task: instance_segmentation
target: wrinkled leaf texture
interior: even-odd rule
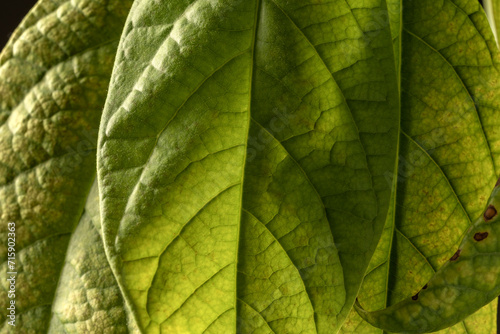
[[[6,316],[2,318],[1,332],[32,333],[55,332],[127,332],[127,313],[115,279],[106,261],[99,235],[88,214],[81,216],[89,190],[95,177],[95,153],[99,123],[118,43],[132,1],[75,1],[52,0],[39,2],[29,13],[15,32],[0,56],[0,215],[2,222],[0,229],[1,277],[0,306],[4,311],[9,306],[7,272],[13,271],[7,268],[7,221],[16,222],[16,328],[8,325]]]
[[[18,255],[18,323],[24,332],[84,333],[89,332],[205,333],[382,333],[361,320],[351,309],[357,295],[365,310],[382,309],[416,292],[454,252],[471,220],[479,214],[496,179],[498,164],[498,51],[483,11],[475,0],[369,1],[201,0],[135,1],[129,14],[130,2],[107,0],[41,1],[24,20],[0,57],[2,220],[17,223]],[[454,333],[490,333],[495,325],[496,306],[491,304],[445,332]],[[7,275],[6,248],[2,245],[2,273]],[[7,283],[0,293],[1,308],[6,306]],[[95,148],[97,152],[97,182],[89,193],[95,174]],[[4,321],[2,332],[12,331]]]

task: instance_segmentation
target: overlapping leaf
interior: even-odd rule
[[[498,51],[480,6],[474,0],[412,1],[380,0],[333,2],[269,0],[202,0],[136,1],[123,31],[100,133],[98,174],[104,245],[118,284],[104,259],[95,190],[90,196],[81,220],[84,202],[94,174],[94,140],[118,39],[130,2],[82,1],[41,1],[16,32],[0,59],[2,182],[2,219],[18,223],[19,282],[18,324],[26,330],[84,333],[90,331],[135,332],[135,317],[144,332],[229,333],[330,333],[338,331],[349,313],[365,273],[359,300],[368,309],[380,309],[418,291],[440,265],[451,256],[469,223],[478,214],[495,179],[498,162]],[[495,307],[493,303],[448,331],[452,333],[489,333],[493,327]],[[340,332],[381,333],[351,313]]]
[[[98,126],[120,33],[131,1],[72,1],[52,0],[39,2],[21,24],[0,56],[0,218],[0,238],[1,274],[0,305],[4,311],[9,306],[7,272],[14,271],[7,268],[7,222],[16,222],[16,328],[8,325],[6,316],[2,320],[2,332],[39,333],[48,330],[51,318],[51,309],[62,266],[66,256],[68,241],[81,215],[95,172],[95,151]],[[82,321],[96,316],[92,309],[83,314],[76,314],[70,321]],[[97,325],[106,319],[101,317],[93,322]]]
[[[57,291],[53,302],[49,333],[141,333],[131,316],[130,310],[123,300],[121,292],[107,260],[102,241],[97,183],[95,182],[87,199],[85,210],[69,242],[66,259],[61,273]]]
[[[485,16],[479,4],[474,1],[415,1],[404,2],[400,11],[391,11],[392,16],[402,18],[401,35],[392,33],[401,41],[401,132],[398,182],[395,189],[396,199],[382,238],[369,268],[359,298],[361,303],[369,310],[382,309],[418,292],[427,282],[436,270],[452,256],[472,220],[479,216],[496,180],[499,156],[498,129],[499,122],[498,69],[498,50]],[[489,325],[477,327],[467,325],[467,321],[452,328],[457,331],[489,333],[496,321],[496,303],[474,316]],[[357,315],[351,315],[351,321],[344,331],[348,332],[358,326],[370,326],[353,320]]]

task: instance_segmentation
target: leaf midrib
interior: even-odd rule
[[[387,262],[385,291],[386,291],[384,304],[384,308],[388,306],[389,293],[389,285],[391,265],[390,258],[393,250],[395,230],[396,226],[397,195],[399,171],[399,156],[400,152],[401,130],[401,82],[402,60],[402,49],[403,13],[403,0],[400,1],[399,22],[399,39],[398,66],[396,70],[398,93],[399,116],[397,130],[397,140],[395,160],[395,165],[393,175],[393,183],[394,181],[393,190],[394,194],[391,193],[391,199],[390,204],[395,205],[392,209],[392,222],[389,249],[385,261],[380,264],[372,270],[372,271]],[[385,2],[388,16],[389,14],[387,3],[385,0]],[[393,47],[394,49],[394,39],[391,39]],[[395,51],[393,48],[393,55],[395,60]],[[382,330],[382,334],[386,334],[386,331]],[[390,20],[389,16],[387,20]]]
[[[239,254],[241,231],[241,225],[243,217],[243,207],[244,185],[248,147],[248,143],[250,131],[251,119],[253,84],[255,67],[256,57],[256,43],[258,31],[258,26],[260,17],[262,1],[265,0],[256,0],[255,9],[254,28],[253,41],[252,39],[251,50],[252,54],[251,57],[249,85],[249,94],[247,124],[247,131],[245,137],[243,158],[241,174],[240,199],[240,211],[239,220],[237,226],[236,239],[234,272],[235,288],[234,308],[235,312],[235,326],[234,333],[238,333],[238,310],[237,306],[238,300],[238,276]]]

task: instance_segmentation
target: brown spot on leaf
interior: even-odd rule
[[[412,296],[412,300],[418,300],[418,297],[419,293],[415,294],[417,295]]]
[[[450,258],[450,261],[454,261],[457,260],[460,255],[461,251],[459,248],[454,255]]]
[[[499,178],[496,183],[495,186],[496,187],[500,185],[500,178]]]
[[[486,239],[489,234],[488,232],[479,232],[474,235],[474,240],[478,241],[482,241],[482,240]]]
[[[423,290],[427,289],[428,285],[429,284],[425,284],[423,288],[422,287]]]
[[[484,213],[484,217],[485,221],[489,221],[490,220],[497,215],[497,211],[495,207],[493,205],[489,205],[485,212]]]

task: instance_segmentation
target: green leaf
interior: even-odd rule
[[[97,183],[94,183],[86,204],[85,210],[71,238],[68,248],[67,255],[53,303],[49,333],[83,333],[87,332],[108,333],[140,333],[133,320],[129,320],[130,312],[127,306],[123,301],[119,288],[109,265],[106,257],[100,232],[101,231],[99,205],[99,197],[97,189]]]
[[[426,283],[439,281],[441,267],[453,255],[474,218],[481,214],[499,166],[498,49],[483,11],[475,0],[351,0],[330,2],[313,0],[136,0],[130,12],[131,1],[101,0],[41,0],[18,28],[0,58],[0,211],[3,222],[16,221],[17,247],[16,329],[3,322],[2,332],[103,333],[255,333],[382,333],[351,310],[356,297],[368,312],[384,309],[416,294]],[[496,308],[493,302],[464,320],[498,293],[495,286],[483,287],[488,297],[481,299],[460,295],[466,306],[449,307],[449,318],[460,322],[441,333],[492,333]],[[478,265],[473,288],[480,288],[498,268],[489,262]],[[468,262],[477,231],[470,231],[459,264]],[[1,242],[2,276],[7,275],[7,247]],[[0,307],[8,307],[6,280],[0,290]],[[88,193],[96,174],[95,151],[97,145],[99,186]],[[421,302],[438,289],[431,284],[419,297]],[[479,244],[489,253],[495,233]],[[7,240],[7,224],[0,226],[0,238]],[[445,322],[428,322],[427,327],[442,328]],[[371,319],[382,328],[391,321]],[[411,320],[398,330],[410,331]],[[447,281],[440,292],[452,290]],[[100,126],[101,109],[108,97]]]
[[[367,312],[356,302],[355,307],[362,318],[377,327],[394,332],[419,333],[426,333],[444,329],[462,320],[472,312],[474,312],[497,297],[500,293],[500,260],[498,256],[498,243],[496,237],[500,231],[499,217],[497,210],[500,206],[500,181],[498,181],[493,191],[484,212],[468,230],[458,249],[448,262],[439,269],[425,286],[413,296],[380,311]]]
[[[6,316],[2,321],[2,332],[30,333],[46,331],[50,325],[52,303],[72,233],[80,218],[87,195],[95,175],[95,152],[97,131],[118,41],[130,1],[48,1],[42,0],[34,7],[15,32],[0,56],[0,190],[1,205],[0,244],[1,268],[0,306],[4,311],[9,306],[7,272],[11,272],[7,260],[7,222],[16,223],[16,327],[8,326]],[[91,311],[84,317],[96,315]]]
[[[105,243],[115,272],[145,332],[219,332],[335,333],[348,315],[385,221],[391,189],[383,174],[394,172],[399,112],[394,60],[389,26],[372,27],[376,15],[388,18],[385,3],[379,0],[320,3],[313,1],[174,1],[157,3],[142,0],[134,3],[123,35],[100,130],[98,153],[98,172]]]
[[[367,273],[359,298],[362,305],[372,311],[384,308],[416,294],[454,253],[473,219],[479,215],[495,177],[498,164],[498,93],[498,50],[485,16],[479,4],[474,1],[445,1],[438,3],[430,1],[412,2],[403,2],[403,19],[401,47],[402,51],[401,84],[402,114],[398,184],[395,190],[397,197],[393,212],[393,220],[389,217],[384,234]],[[489,319],[490,324],[495,322],[496,312],[491,309]],[[350,327],[367,325],[354,320]],[[472,307],[467,314],[476,311]],[[428,19],[431,12],[434,19]]]
[[[465,320],[458,323],[451,327],[435,332],[437,334],[489,334],[497,332],[497,300],[494,301],[480,309],[480,310],[466,318]],[[360,333],[365,334],[376,334],[389,333],[378,328],[374,327],[360,317],[357,312],[353,309],[348,317],[341,330],[340,333],[345,334],[356,334]]]
[[[371,310],[382,309],[388,305],[388,285],[390,265],[395,265],[389,263],[392,242],[394,221],[392,216],[394,211],[392,209],[388,215],[389,219],[386,222],[383,233],[364,279],[358,298],[362,300],[364,306]],[[497,323],[497,299],[479,310],[462,321],[449,328],[436,332],[440,334],[450,334],[454,333],[467,334],[488,334],[496,331]],[[351,312],[339,333],[344,334],[356,333],[371,334],[380,334],[389,332],[373,326],[361,318],[356,310],[353,308]]]

